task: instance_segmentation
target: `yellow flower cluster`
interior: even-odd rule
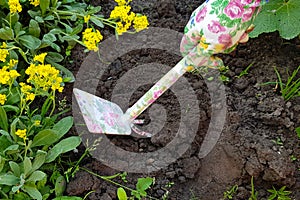
[[[27,130],[26,129],[22,130],[18,129],[15,134],[19,137],[25,140],[26,138],[26,132]]]
[[[40,54],[35,56],[33,60],[33,61],[37,61],[43,64],[44,64],[44,60],[47,54],[48,53],[42,53]]]
[[[20,3],[19,4],[19,0],[8,0],[8,2],[9,8],[11,13],[21,12],[22,11],[22,7]]]
[[[40,5],[40,0],[30,0],[30,4],[35,6],[35,7]]]
[[[5,62],[6,60],[6,58],[9,53],[10,52],[6,49],[0,49],[0,61]]]
[[[5,94],[0,94],[0,104],[3,105],[4,105],[4,104],[7,99]]]
[[[18,84],[21,86],[21,91],[25,96],[25,100],[28,101],[30,100],[33,101],[35,97],[35,95],[36,94],[32,93],[32,86],[26,84],[21,82],[21,83]]]
[[[85,17],[84,15],[84,22],[87,23],[88,23],[88,22],[90,19],[90,15],[86,15]]]
[[[149,26],[149,22],[148,21],[147,16],[141,15],[137,15],[134,19],[133,24],[134,22],[134,26],[133,26],[136,31],[138,32],[148,27]]]
[[[135,14],[136,13],[130,11],[132,7],[127,4],[132,0],[114,0],[119,4],[112,11],[109,18],[113,19],[118,20],[116,24],[117,24],[116,31],[119,35],[121,35],[129,29],[133,22],[133,26],[137,32],[138,32],[146,28],[149,24],[146,16]]]
[[[34,85],[36,89],[41,89],[47,92],[48,92],[49,89],[52,89],[52,91],[59,90],[57,91],[62,92],[63,88],[62,86],[63,80],[59,73],[59,70],[56,69],[49,64],[44,64],[44,59],[46,55],[47,54],[41,54],[34,57],[34,61],[37,61],[41,63],[37,64],[33,64],[33,62],[25,71],[25,73],[30,76],[28,77],[27,82],[32,84]]]
[[[98,44],[103,38],[103,37],[99,31],[97,29],[96,32],[93,32],[92,28],[88,28],[82,33],[83,35],[83,42],[85,46],[86,46],[88,50],[98,51]]]
[[[1,67],[3,68],[1,69],[0,70],[0,84],[6,85],[4,84],[11,85],[15,79],[19,76],[21,75],[16,71],[17,70],[11,69],[17,62],[16,60],[11,60],[8,66]]]

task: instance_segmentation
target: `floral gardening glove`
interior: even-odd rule
[[[221,59],[215,57],[212,55],[219,53],[229,53],[234,50],[238,43],[248,42],[248,34],[253,28],[252,24],[256,16],[260,10],[260,6],[268,0],[207,0],[193,12],[189,21],[185,28],[184,33],[181,43],[180,50],[183,56],[190,54],[189,58],[186,64],[194,67],[199,70],[203,69],[203,67],[216,67],[223,66]],[[202,60],[204,55],[207,59]]]

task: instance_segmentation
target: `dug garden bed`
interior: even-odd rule
[[[294,130],[300,126],[300,98],[294,98],[286,102],[280,92],[279,85],[274,83],[278,80],[274,67],[278,70],[284,81],[300,65],[300,39],[284,40],[276,33],[261,34],[258,38],[251,38],[248,43],[239,45],[235,51],[228,55],[220,55],[228,69],[221,72],[225,86],[227,111],[226,122],[216,146],[207,156],[200,158],[198,154],[208,129],[211,116],[211,101],[206,82],[207,77],[193,74],[184,75],[196,93],[201,113],[198,131],[190,147],[180,158],[166,167],[155,172],[147,173],[128,173],[126,177],[127,181],[117,180],[120,184],[133,189],[139,177],[155,177],[155,184],[148,189],[146,199],[154,198],[159,199],[166,197],[170,199],[206,199],[213,200],[226,198],[225,192],[228,198],[244,200],[258,192],[258,199],[266,199],[272,194],[266,190],[274,189],[278,190],[285,185],[287,190],[291,192],[290,199],[300,199],[300,153],[299,138]],[[164,147],[172,140],[179,126],[181,116],[178,101],[173,92],[169,91],[162,95],[153,106],[162,106],[166,112],[167,119],[163,128],[151,138],[137,138],[129,136],[106,136],[110,141],[118,147],[130,152],[142,153],[153,152]],[[110,99],[116,83],[126,72],[143,64],[150,63],[159,63],[173,67],[182,57],[157,49],[141,49],[133,51],[121,56],[113,62],[100,78],[96,94],[106,99]],[[187,1],[150,0],[152,1],[135,0],[132,6],[134,10],[147,15],[151,26],[171,29],[181,33],[192,12],[201,2]],[[76,196],[84,196],[90,192],[86,199],[117,199],[117,190],[118,186],[95,176],[83,170],[79,170],[67,185],[65,195]],[[86,156],[79,165],[99,175],[110,176],[120,172],[105,165],[97,159]],[[68,68],[76,75],[82,64],[88,56],[79,45],[72,50],[72,62]],[[130,101],[131,105],[148,90],[151,84],[138,88],[131,97]],[[115,4],[110,1],[92,1],[92,5],[100,5],[108,13]],[[80,146],[79,152],[70,154],[71,160],[79,159],[86,147]],[[68,103],[72,102],[72,85],[68,85],[65,93]],[[149,121],[151,115],[146,111],[141,117]],[[103,35],[112,36],[112,32],[106,31]],[[78,134],[77,130],[73,128],[74,134]],[[100,47],[100,53],[105,50]]]

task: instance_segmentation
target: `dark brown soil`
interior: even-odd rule
[[[226,84],[226,89],[228,112],[225,126],[218,142],[213,151],[203,158],[198,157],[199,150],[210,120],[210,98],[204,81],[200,76],[189,74],[185,76],[190,82],[197,95],[202,116],[197,134],[189,150],[179,159],[165,168],[157,172],[149,174],[127,174],[128,183],[123,183],[128,187],[135,188],[136,178],[150,176],[155,178],[155,184],[148,192],[150,196],[161,199],[164,194],[169,191],[168,199],[200,199],[215,200],[223,198],[223,193],[235,184],[239,186],[234,198],[244,200],[249,198],[251,190],[250,181],[252,175],[254,177],[255,187],[259,194],[258,199],[266,199],[269,194],[266,190],[274,187],[279,188],[285,185],[292,193],[292,199],[300,199],[300,151],[299,140],[294,129],[300,125],[300,99],[296,98],[287,102],[283,100],[278,90],[274,89],[275,85],[260,85],[264,83],[277,81],[274,69],[275,65],[286,81],[287,78],[287,69],[290,73],[300,65],[300,43],[299,39],[287,41],[281,39],[277,33],[259,35],[259,38],[252,39],[246,44],[241,45],[231,55],[221,55],[224,62],[229,69],[225,75],[230,79]],[[189,0],[185,1],[175,0],[133,0],[132,5],[134,10],[146,14],[150,21],[150,26],[167,28],[182,32],[184,27],[188,20],[191,13],[201,2]],[[119,136],[109,136],[110,140],[119,147],[132,152],[149,152],[157,150],[171,141],[179,126],[180,114],[177,101],[172,92],[168,91],[155,103],[163,106],[167,111],[167,122],[162,130],[151,139],[136,138]],[[121,57],[112,64],[111,70],[106,71],[99,83],[97,95],[109,99],[116,80],[138,63],[159,62],[173,67],[181,58],[159,50],[151,49],[137,50]],[[117,187],[83,171],[79,171],[67,186],[66,195],[72,195],[83,196],[92,190],[96,191],[90,194],[86,199],[116,199],[116,191]],[[81,165],[100,175],[111,175],[118,172],[106,166],[92,158],[85,158]],[[76,74],[87,54],[83,53],[82,48],[77,46],[72,53],[73,64],[68,67]],[[91,3],[102,6],[106,15],[115,5],[112,1],[98,0]],[[131,103],[138,99],[150,86],[150,84],[137,90],[131,98]],[[240,78],[236,77],[251,63],[253,64],[248,73]],[[150,119],[146,111],[141,118]],[[67,93],[72,91],[72,86],[68,85]],[[103,33],[107,36],[112,34],[109,30]],[[291,156],[299,159],[295,161],[291,161]],[[112,77],[111,81],[106,81],[108,76]],[[81,149],[75,157],[80,157]],[[275,143],[279,139],[283,144]],[[166,187],[170,183],[175,183],[170,187]],[[73,101],[69,97],[68,102]]]

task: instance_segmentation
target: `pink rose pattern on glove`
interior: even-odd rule
[[[210,57],[218,53],[229,53],[235,49],[240,40],[245,41],[248,37],[246,32],[253,22],[260,9],[261,5],[267,2],[267,0],[208,0],[204,3],[193,12],[189,21],[184,30],[184,37],[182,38],[180,50],[184,56],[190,53],[191,55],[188,64],[200,69],[207,67],[203,65],[199,66],[200,57],[205,56]]]

